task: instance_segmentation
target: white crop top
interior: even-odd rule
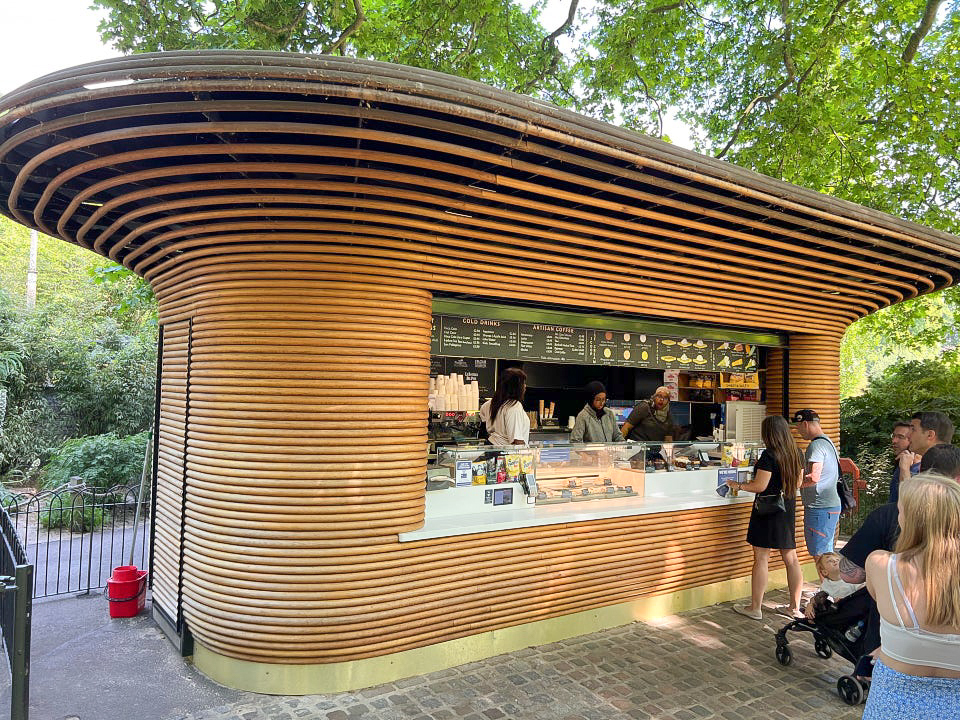
[[[956,671],[960,671],[960,634],[936,633],[920,628],[911,604],[904,591],[902,583],[896,568],[897,556],[892,554],[889,559],[887,577],[890,596],[899,625],[887,621],[881,615],[880,622],[881,649],[890,658],[908,664],[928,666]],[[911,627],[905,627],[893,590],[894,579],[912,623]]]

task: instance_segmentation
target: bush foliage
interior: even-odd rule
[[[50,500],[44,508],[39,517],[40,525],[46,529],[63,528],[76,533],[81,533],[102,528],[105,520],[110,515],[104,509],[93,504],[87,503],[82,495],[71,493],[66,495],[59,494]]]
[[[887,501],[894,459],[890,447],[890,434],[895,421],[908,420],[914,412],[936,410],[946,413],[960,429],[960,361],[957,351],[952,351],[935,360],[902,362],[895,364],[878,376],[871,378],[863,394],[842,400],[840,405],[841,435],[841,454],[854,459],[867,486],[865,492],[861,494],[861,510],[856,517],[861,518],[872,508]]]
[[[892,366],[881,375],[870,380],[865,392],[861,395],[842,400],[840,407],[841,433],[841,449],[844,455],[854,456],[863,449],[885,450],[889,448],[892,425],[899,420],[908,420],[914,412],[936,410],[946,413],[960,429],[960,357],[955,349],[936,360],[902,362]]]
[[[102,489],[136,482],[140,478],[148,435],[146,431],[135,435],[120,437],[112,433],[67,440],[56,450],[48,464],[44,467],[41,482],[44,487],[56,487],[67,483],[70,477],[78,476],[90,487]]]

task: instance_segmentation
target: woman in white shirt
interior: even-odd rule
[[[489,442],[493,445],[527,444],[529,440],[530,422],[522,404],[526,388],[526,374],[519,368],[508,368],[501,375],[493,398],[484,403],[480,408],[480,417],[485,423],[489,436]]]
[[[876,600],[880,618],[881,645],[875,665],[863,720],[899,720],[960,717],[960,486],[956,481],[931,473],[921,473],[903,485],[898,498],[900,534],[894,553],[879,550],[871,553],[866,562],[867,589]]]

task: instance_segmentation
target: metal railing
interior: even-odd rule
[[[141,499],[138,487],[117,486],[105,489],[92,488],[81,484],[71,484],[33,495],[17,494],[6,496],[2,502],[22,542],[27,561],[33,564],[32,598],[75,593],[85,593],[93,589],[105,587],[113,568],[119,565],[135,564],[144,569],[148,564],[149,530],[149,490]],[[140,505],[139,517],[137,513],[138,501]]]
[[[32,605],[33,566],[28,563],[25,551],[18,537],[13,520],[4,508],[0,507],[0,625],[5,653],[11,678],[10,720],[28,720],[29,689],[30,640]]]

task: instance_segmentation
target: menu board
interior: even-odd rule
[[[441,342],[441,335],[440,331],[441,325],[441,317],[436,315],[432,315],[431,332],[431,355],[435,356],[440,354]]]
[[[573,327],[539,324],[519,324],[519,357],[525,359],[586,364],[588,360],[587,355],[587,334],[592,331]]]
[[[605,330],[593,331],[594,338],[592,355],[596,364],[632,367],[656,367],[656,342],[654,338],[643,334]]]
[[[713,364],[715,368],[722,371],[745,372],[755,372],[759,366],[758,346],[752,344],[731,342],[717,343],[714,353]]]
[[[487,358],[462,358],[448,357],[440,359],[445,360],[445,374],[457,373],[463,377],[464,383],[468,384],[473,381],[478,381],[479,393],[481,398],[493,396],[496,374],[496,360]]]
[[[511,357],[503,352],[517,349],[517,323],[505,322],[499,320],[441,316],[440,331],[440,349],[444,355],[472,355],[484,357]]]
[[[678,338],[657,338],[657,350],[658,366],[667,369],[690,370],[712,370],[714,343],[700,339]]]
[[[759,367],[758,346],[746,343],[713,341],[692,337],[663,337],[619,330],[588,329],[570,326],[514,322],[500,320],[437,315],[433,319],[431,338],[431,355],[457,358],[526,360],[589,365],[606,365],[624,367],[672,369],[688,371],[702,371],[755,372]],[[445,373],[461,371],[446,369]]]

